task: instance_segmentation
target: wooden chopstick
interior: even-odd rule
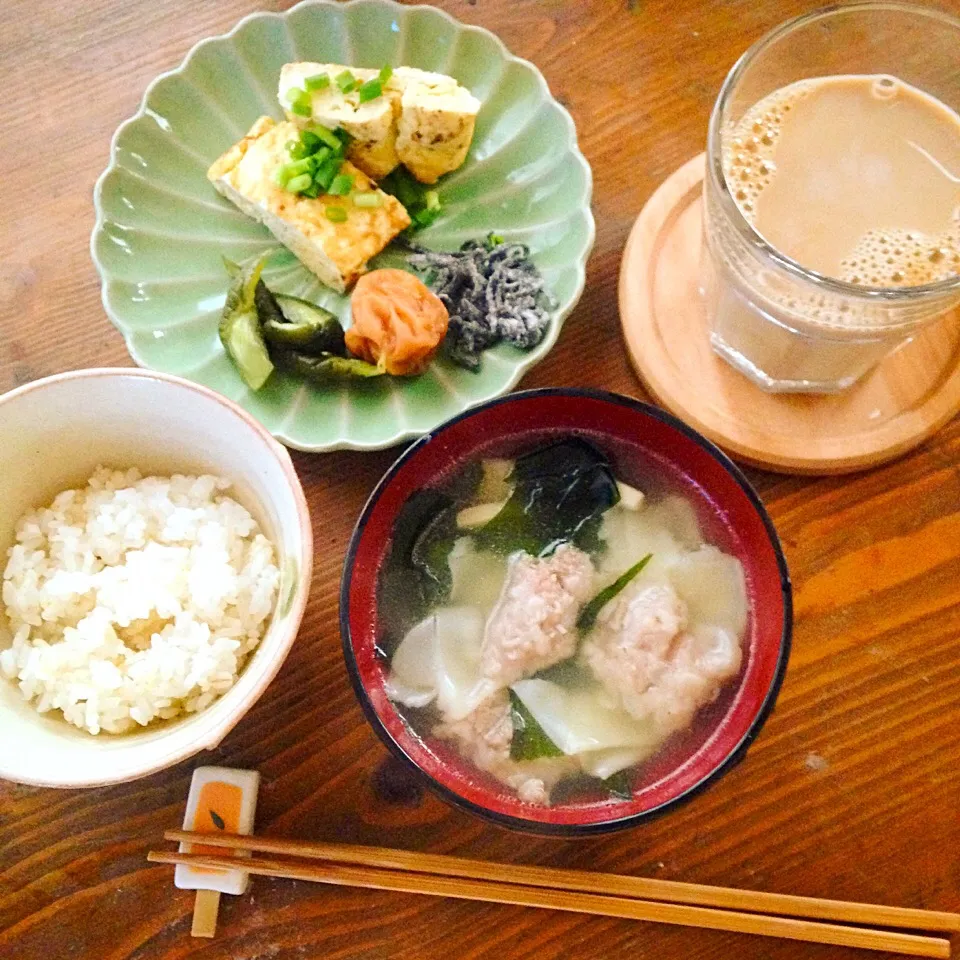
[[[329,884],[525,906],[750,934],[927,957],[946,958],[950,957],[950,942],[942,939],[861,927],[847,927],[804,920],[631,899],[591,893],[533,887],[525,885],[368,867],[347,866],[339,863],[252,858],[243,861],[242,869],[249,874],[297,879]],[[185,864],[195,867],[222,869],[238,869],[237,858],[151,851],[147,859],[154,863]]]
[[[755,913],[933,931],[960,931],[960,914],[823,899],[574,870],[501,864],[448,856],[364,846],[300,842],[268,837],[203,834],[203,844],[226,848],[430,874],[522,884],[530,886],[737,910]],[[188,831],[172,830],[165,833],[165,839],[180,842],[200,842],[197,835]]]

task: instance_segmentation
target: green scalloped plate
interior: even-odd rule
[[[542,75],[532,64],[511,55],[495,36],[427,6],[404,6],[385,0],[354,0],[350,3],[306,2],[283,14],[258,14],[245,18],[228,34],[198,43],[179,68],[153,81],[136,115],[120,126],[113,139],[110,163],[95,187],[96,224],[91,241],[92,256],[101,276],[103,304],[139,366],[183,376],[219,391],[255,415],[283,444],[306,451],[383,448],[425,433],[469,407],[505,393],[551,349],[583,288],[585,265],[594,240],[590,168],[578,148],[572,118],[551,96]],[[285,62],[305,59],[365,66],[406,65],[452,74],[483,102],[467,163],[440,182],[444,214],[418,238],[432,249],[457,249],[463,241],[494,231],[528,245],[558,305],[545,340],[528,352],[503,344],[485,353],[481,372],[472,374],[439,357],[421,377],[354,382],[322,388],[276,373],[259,393],[248,391],[220,345],[216,328],[227,284],[221,256],[241,260],[274,251],[264,276],[271,288],[317,301],[349,323],[349,300],[324,287],[262,228],[220,197],[204,177],[208,165],[243,134],[261,113],[281,117],[275,94],[280,68]],[[399,266],[403,254],[388,248],[372,265]]]

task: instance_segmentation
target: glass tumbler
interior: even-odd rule
[[[808,269],[767,243],[741,213],[726,179],[722,159],[722,134],[730,131],[749,108],[774,91],[800,80],[839,75],[892,75],[940,100],[953,110],[960,113],[960,20],[933,9],[893,2],[865,2],[823,9],[787,22],[766,35],[742,56],[725,80],[710,119],[704,191],[704,240],[700,286],[708,312],[713,350],[762,388],[771,392],[838,392],[852,385],[887,355],[912,339],[920,329],[960,304],[960,275],[921,286],[869,287],[840,281]]]

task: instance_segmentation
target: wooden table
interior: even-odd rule
[[[798,479],[751,472],[783,538],[797,591],[794,653],[777,708],[745,762],[692,803],[646,827],[596,840],[568,842],[517,836],[458,813],[399,774],[361,715],[341,661],[336,615],[341,562],[351,527],[366,497],[397,452],[294,455],[313,515],[316,557],[311,597],[299,641],[267,694],[216,752],[132,784],[72,793],[0,784],[0,957],[11,960],[168,960],[192,955],[204,960],[570,958],[853,958],[853,951],[522,909],[259,880],[245,899],[224,898],[218,938],[199,942],[188,937],[193,896],[173,889],[170,868],[147,865],[144,853],[181,819],[192,768],[199,762],[258,768],[263,774],[258,830],[280,836],[382,844],[513,862],[622,871],[639,875],[940,909],[960,910],[960,615],[960,422],[955,421],[922,449],[893,465],[855,477]],[[101,307],[99,284],[88,254],[94,180],[107,163],[109,138],[155,74],[175,66],[197,39],[225,31],[257,6],[250,0],[83,1],[6,0],[0,8],[0,118],[4,135],[0,164],[0,390],[69,368],[131,362]],[[799,0],[542,0],[446,0],[440,4],[461,19],[495,29],[513,51],[536,62],[573,114],[594,173],[598,233],[585,293],[554,351],[523,385],[592,385],[642,396],[625,356],[617,325],[616,282],[621,250],[633,218],[660,180],[703,147],[708,114],[724,73],[746,46],[775,23],[808,7]]]

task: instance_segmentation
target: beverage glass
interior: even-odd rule
[[[811,270],[770,245],[745,217],[734,198],[723,167],[723,139],[748,109],[775,91],[798,81],[838,75],[890,75],[915,87],[960,113],[960,20],[936,10],[894,2],[867,2],[823,9],[785,23],[760,40],[742,56],[726,78],[710,119],[704,192],[704,240],[700,285],[710,320],[711,342],[716,352],[763,389],[772,392],[836,392],[851,386],[888,354],[911,340],[919,330],[960,304],[960,275],[918,286],[874,287],[845,282]]]

